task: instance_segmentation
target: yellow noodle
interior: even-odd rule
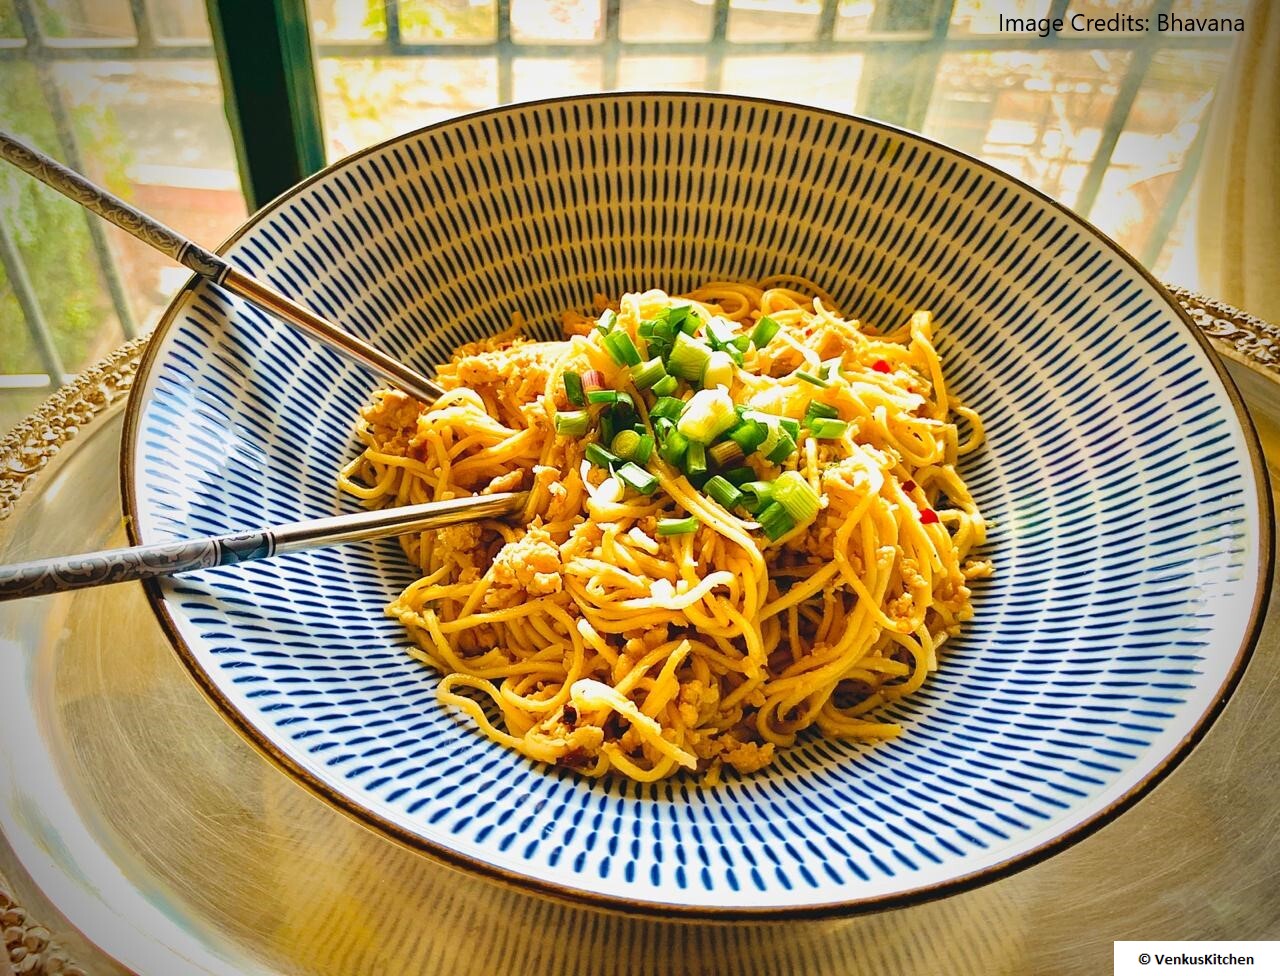
[[[847,317],[819,286],[792,275],[751,283],[716,281],[680,297],[654,289],[595,304],[644,351],[639,325],[679,305],[748,333],[765,314],[780,325],[774,342],[746,350],[728,391],[738,405],[800,420],[811,402],[825,404],[850,423],[839,437],[819,441],[802,428],[797,451],[776,467],[755,454],[748,461],[761,481],[796,470],[822,499],[817,518],[769,540],[750,517],[716,503],[655,452],[646,465],[659,487],[646,497],[584,459],[588,436],[557,436],[555,414],[567,409],[564,374],[599,370],[607,386],[630,393],[649,432],[652,396],[634,388],[629,369],[614,362],[589,316],[565,313],[566,342],[530,342],[512,331],[461,349],[439,374],[446,395],[429,407],[385,390],[364,410],[356,435],[364,451],[339,472],[339,487],[373,507],[523,488],[530,496],[521,517],[404,537],[404,549],[423,574],[388,607],[414,640],[413,657],[443,674],[437,696],[469,717],[485,736],[536,761],[568,765],[591,777],[614,773],[646,782],[694,769],[712,784],[727,764],[743,773],[762,768],[808,728],[831,737],[877,740],[900,734],[899,726],[870,717],[882,705],[913,693],[939,665],[938,649],[972,614],[968,581],[991,573],[991,562],[970,556],[986,539],[986,525],[955,464],[983,443],[982,419],[946,390],[929,312],[919,311],[887,331],[873,332]],[[691,534],[664,536],[655,531],[660,518],[697,518]],[[805,382],[795,370],[819,371],[835,358],[840,364],[826,388]]]

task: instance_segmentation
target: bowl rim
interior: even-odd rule
[[[1222,384],[1241,427],[1250,463],[1262,532],[1258,542],[1257,579],[1246,632],[1214,697],[1175,746],[1127,791],[1094,814],[1030,848],[995,863],[958,876],[884,895],[774,907],[719,907],[649,900],[590,891],[491,864],[408,830],[329,785],[295,761],[227,697],[184,640],[157,578],[143,581],[148,601],[167,639],[199,689],[242,739],[306,790],[356,822],[413,851],[518,890],[600,910],[638,916],[714,922],[755,922],[846,917],[916,905],[976,888],[1038,864],[1089,837],[1137,803],[1169,775],[1207,734],[1240,682],[1258,642],[1270,596],[1275,564],[1275,522],[1268,472],[1254,423],[1232,378],[1210,342],[1160,280],[1113,239],[1082,216],[1035,187],[974,156],[910,129],[859,115],[772,98],[700,91],[629,90],[561,96],[502,104],[458,115],[395,135],[341,157],[261,205],[215,249],[222,255],[288,198],[355,161],[422,134],[471,120],[540,106],[635,99],[706,100],[802,111],[854,123],[936,149],[1028,192],[1096,240],[1149,285],[1199,345]],[[142,454],[139,442],[143,397],[162,344],[200,278],[193,274],[173,296],[151,335],[138,365],[133,395],[128,396],[122,434],[119,475],[126,530],[130,545],[144,545],[139,529],[135,463]]]

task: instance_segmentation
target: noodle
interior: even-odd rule
[[[992,568],[969,554],[985,540],[986,525],[955,466],[983,440],[980,418],[948,394],[927,311],[883,334],[841,317],[830,297],[803,279],[777,277],[755,285],[717,281],[676,299],[656,290],[625,295],[611,308],[598,298],[598,319],[566,312],[564,342],[532,342],[509,333],[461,349],[438,377],[447,394],[431,407],[387,390],[363,410],[357,434],[366,449],[340,473],[340,487],[374,507],[513,490],[530,493],[520,518],[455,526],[401,540],[422,575],[387,608],[415,641],[414,656],[443,674],[438,697],[466,714],[487,737],[538,761],[650,781],[694,769],[714,783],[724,764],[746,773],[765,767],[806,728],[834,737],[871,740],[893,737],[901,730],[871,713],[919,688],[938,663],[939,647],[972,616],[969,582]],[[678,380],[683,345],[703,371],[699,380]]]

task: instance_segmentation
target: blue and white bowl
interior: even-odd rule
[[[1239,398],[1205,342],[1154,279],[1095,230],[1041,195],[981,163],[919,137],[852,117],[774,102],[708,95],[626,93],[497,108],[405,135],[337,163],[256,214],[225,249],[232,262],[423,370],[523,312],[539,336],[553,337],[562,308],[587,308],[594,294],[795,272],[825,285],[849,315],[893,325],[920,306],[933,309],[952,388],[985,418],[990,440],[963,470],[993,528],[987,550],[999,572],[975,591],[976,615],[919,693],[885,711],[906,733],[877,746],[808,739],[763,772],[706,788],[687,778],[640,786],[536,765],[491,743],[435,701],[436,675],[406,655],[406,634],[382,609],[414,576],[394,540],[300,554],[163,581],[149,590],[182,661],[221,711],[253,743],[314,792],[388,836],[452,863],[542,891],[612,908],[709,918],[844,913],[945,894],[1027,865],[1081,838],[1135,801],[1190,751],[1239,679],[1256,633],[1272,564],[1271,519],[1259,451]],[[367,374],[215,288],[193,282],[175,300],[152,342],[131,401],[122,475],[134,539],[148,543],[353,510],[335,488],[335,472],[357,452],[352,421],[376,385]]]

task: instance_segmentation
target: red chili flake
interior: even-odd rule
[[[927,525],[937,523],[940,521],[939,517],[935,511],[931,509],[924,509],[921,513],[920,519],[922,523]]]
[[[914,491],[917,487],[916,482],[909,480],[904,482],[902,486],[904,491],[909,492]]]
[[[892,368],[888,362],[882,359],[879,359],[872,364],[872,368],[876,371],[883,373],[888,373],[892,371]]]

